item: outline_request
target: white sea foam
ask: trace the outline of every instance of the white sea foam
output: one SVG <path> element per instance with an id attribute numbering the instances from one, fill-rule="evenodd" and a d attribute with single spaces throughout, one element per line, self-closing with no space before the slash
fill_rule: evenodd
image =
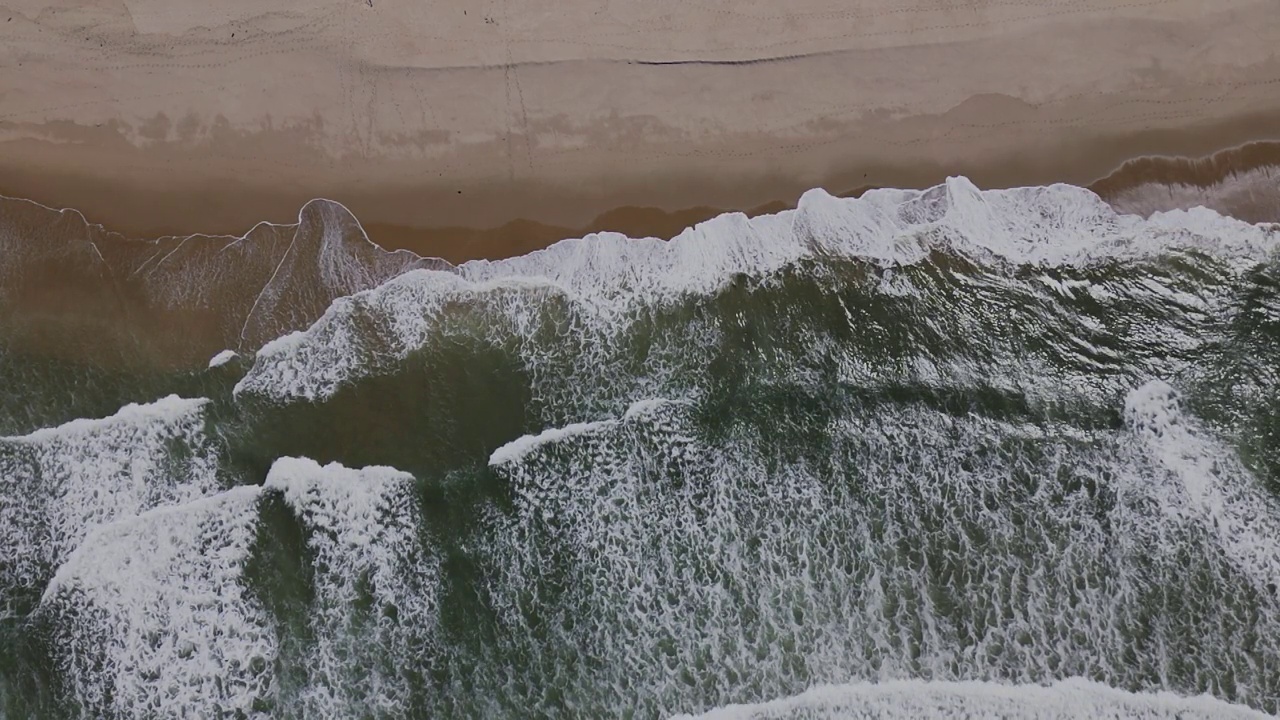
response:
<path id="1" fill-rule="evenodd" d="M 1158 213 L 1149 219 L 1117 214 L 1091 192 L 1067 185 L 981 192 L 963 177 L 923 191 L 873 190 L 858 198 L 836 198 L 818 189 L 805 193 L 796 209 L 749 219 L 738 213 L 725 214 L 691 228 L 670 241 L 602 233 L 563 241 L 527 255 L 498 261 L 471 261 L 450 272 L 419 270 L 335 303 L 311 328 L 266 345 L 235 391 L 279 398 L 325 398 L 347 379 L 381 371 L 419 346 L 454 301 L 486 302 L 511 316 L 516 327 L 531 327 L 530 308 L 550 295 L 566 298 L 604 328 L 638 306 L 660 306 L 686 296 L 710 294 L 737 275 L 763 279 L 804 259 L 822 256 L 856 258 L 890 268 L 920 263 L 933 249 L 946 249 L 981 261 L 1049 265 L 1078 265 L 1109 258 L 1137 258 L 1179 247 L 1256 262 L 1274 252 L 1280 237 L 1274 229 L 1229 219 L 1204 209 Z M 378 318 L 380 338 L 370 340 L 367 317 Z M 526 283 L 523 292 L 511 283 Z"/>
<path id="2" fill-rule="evenodd" d="M 633 402 L 624 413 L 623 420 L 637 418 L 659 412 L 664 408 L 673 405 L 685 405 L 688 403 L 662 398 L 650 398 Z"/>
<path id="3" fill-rule="evenodd" d="M 602 421 L 575 423 L 560 427 L 549 428 L 535 435 L 525 435 L 494 450 L 489 459 L 489 465 L 495 465 L 517 461 L 542 444 L 560 441 L 579 435 L 603 430 L 616 424 L 617 420 L 605 420 Z"/>
<path id="4" fill-rule="evenodd" d="M 564 441 L 582 435 L 604 431 L 617 425 L 620 420 L 609 419 L 597 421 L 574 423 L 559 427 L 548 428 L 536 434 L 522 436 L 494 450 L 489 459 L 489 464 L 494 466 L 519 461 L 531 452 L 545 445 Z M 637 401 L 631 404 L 622 416 L 622 421 L 638 418 L 655 412 L 674 401 L 658 398 Z"/>
<path id="5" fill-rule="evenodd" d="M 1145 216 L 1172 208 L 1209 207 L 1223 214 L 1248 220 L 1275 221 L 1280 218 L 1280 197 L 1276 192 L 1280 178 L 1280 173 L 1275 166 L 1269 165 L 1250 170 L 1236 171 L 1210 185 L 1156 182 L 1141 183 L 1110 194 L 1108 202 L 1121 211 Z"/>
<path id="6" fill-rule="evenodd" d="M 311 329 L 269 342 L 235 392 L 279 399 L 324 399 L 354 377 L 396 370 L 417 349 L 471 341 L 520 356 L 546 430 L 514 440 L 491 453 L 489 468 L 509 490 L 453 548 L 485 571 L 477 589 L 499 621 L 493 640 L 434 646 L 440 561 L 425 543 L 412 477 L 390 468 L 351 469 L 284 457 L 273 466 L 265 487 L 289 504 L 305 529 L 315 564 L 303 687 L 286 700 L 308 715 L 405 714 L 406 707 L 536 714 L 568 709 L 584 716 L 663 715 L 856 679 L 879 683 L 829 688 L 744 710 L 748 717 L 1083 717 L 1256 716 L 1211 700 L 1109 690 L 1208 692 L 1274 710 L 1280 689 L 1271 661 L 1280 655 L 1275 506 L 1221 441 L 1185 416 L 1167 386 L 1152 383 L 1129 395 L 1122 429 L 998 419 L 879 398 L 822 404 L 833 387 L 878 390 L 878 382 L 960 390 L 976 386 L 1030 396 L 1037 383 L 1058 400 L 1077 390 L 1096 402 L 1117 402 L 1135 383 L 1201 348 L 1230 283 L 1204 286 L 1159 267 L 1092 281 L 1060 268 L 1187 248 L 1254 263 L 1275 251 L 1272 231 L 1197 211 L 1140 218 L 1116 215 L 1088 192 L 1063 186 L 980 193 L 960 179 L 927 191 L 875 191 L 854 202 L 809 192 L 796 211 L 755 219 L 725 215 L 666 242 L 603 234 L 506 261 L 467 263 L 457 273 L 418 271 L 334 303 Z M 707 430 L 698 400 L 708 397 L 708 349 L 750 327 L 749 310 L 693 316 L 674 333 L 643 326 L 656 306 L 717 291 L 741 276 L 762 284 L 791 264 L 826 256 L 859 258 L 890 271 L 867 281 L 931 310 L 911 319 L 910 355 L 886 370 L 873 345 L 797 332 L 789 355 L 749 332 L 725 354 L 763 356 L 725 413 L 758 414 Z M 955 276 L 964 297 L 937 299 L 917 263 L 937 248 L 984 262 L 1040 264 L 1012 294 L 1009 267 Z M 405 667 L 447 678 L 436 699 L 416 697 Z M 634 324 L 643 327 L 608 366 L 592 353 Z M 537 395 L 561 380 L 580 387 L 580 405 Z M 873 321 L 866 309 L 839 301 L 852 332 Z M 1123 308 L 1135 300 L 1159 320 L 1133 323 Z M 1054 351 L 1051 364 L 1020 341 L 1032 335 Z M 769 404 L 781 394 L 813 405 L 804 411 Z M 1077 319 L 1079 298 L 1091 298 L 1103 309 Z M 567 362 L 538 365 L 560 346 Z M 633 384 L 610 396 L 615 375 Z"/>
<path id="7" fill-rule="evenodd" d="M 309 678 L 298 699 L 304 717 L 402 717 L 412 703 L 409 679 L 416 667 L 428 666 L 437 617 L 438 559 L 424 548 L 419 536 L 421 520 L 414 493 L 414 476 L 388 467 L 346 468 L 334 462 L 323 467 L 307 458 L 281 458 L 274 463 L 264 486 L 280 492 L 309 531 L 308 547 L 314 552 L 316 597 L 308 615 L 314 641 L 304 662 Z"/>
<path id="8" fill-rule="evenodd" d="M 250 393 L 274 396 L 277 384 L 292 388 L 295 396 L 316 400 L 327 397 L 351 377 L 379 374 L 420 346 L 445 313 L 459 304 L 494 305 L 521 329 L 536 317 L 539 298 L 560 291 L 545 281 L 514 278 L 474 283 L 452 272 L 421 270 L 402 275 L 370 291 L 338 299 L 310 329 L 285 335 L 264 345 L 259 351 L 253 368 L 235 387 L 235 394 Z M 385 334 L 370 345 L 366 327 L 372 319 Z"/>
<path id="9" fill-rule="evenodd" d="M 724 706 L 697 716 L 702 720 L 963 720 L 974 718 L 1017 718 L 1025 720 L 1156 720 L 1162 718 L 1220 720 L 1271 717 L 1253 709 L 1226 703 L 1208 696 L 1182 697 L 1168 692 L 1130 693 L 1076 677 L 1049 685 L 1005 685 L 983 682 L 933 682 L 913 680 L 821 686 L 794 696 L 761 703 Z M 691 719 L 696 716 L 680 715 L 672 719 Z"/>
<path id="10" fill-rule="evenodd" d="M 146 425 L 155 421 L 170 422 L 180 420 L 207 403 L 207 399 L 184 399 L 172 394 L 153 402 L 145 404 L 129 403 L 112 415 L 105 418 L 79 418 L 55 427 L 40 429 L 26 435 L 10 437 L 3 439 L 36 443 L 52 441 L 72 441 L 80 437 L 127 425 Z"/>
<path id="11" fill-rule="evenodd" d="M 1270 554 L 1274 541 L 1235 533 L 1237 520 L 1207 521 L 1204 501 L 1179 488 L 1204 466 L 1170 472 L 1139 423 L 1115 430 L 1004 421 L 895 403 L 879 408 L 853 407 L 835 414 L 815 447 L 785 439 L 795 415 L 776 411 L 762 428 L 741 422 L 711 444 L 698 429 L 696 409 L 669 402 L 576 432 L 548 431 L 522 441 L 491 468 L 510 486 L 514 517 L 495 520 L 491 535 L 477 544 L 497 573 L 487 586 L 503 622 L 502 656 L 539 657 L 523 688 L 501 673 L 471 679 L 494 696 L 522 697 L 553 685 L 566 704 L 588 715 L 612 716 L 624 709 L 649 716 L 713 707 L 744 697 L 782 697 L 816 685 L 856 680 L 888 682 L 909 678 L 1039 685 L 1084 675 L 1114 687 L 1195 695 L 1206 691 L 1257 708 L 1273 708 L 1280 683 L 1264 659 L 1280 656 L 1280 613 L 1261 566 L 1246 564 L 1246 541 Z M 883 696 L 851 695 L 850 703 L 793 717 L 887 717 L 1178 717 L 1216 717 L 1225 704 L 1125 693 L 1067 682 L 1055 690 L 1017 689 L 1007 698 L 1001 685 L 934 685 L 912 681 Z M 1228 518 L 1263 517 L 1267 504 L 1226 504 Z M 1203 434 L 1188 451 L 1219 458 L 1228 451 Z M 1215 494 L 1248 476 L 1220 473 Z"/>
<path id="12" fill-rule="evenodd" d="M 112 716 L 138 718 L 209 717 L 225 714 L 260 716 L 254 701 L 267 698 L 272 685 L 272 668 L 276 653 L 276 633 L 263 609 L 245 588 L 242 575 L 255 535 L 260 488 L 249 485 L 173 507 L 160 508 L 98 528 L 63 563 L 44 594 L 38 614 L 54 623 L 53 649 L 72 693 L 86 717 Z"/>
<path id="13" fill-rule="evenodd" d="M 218 485 L 215 453 L 204 432 L 204 410 L 208 400 L 167 397 L 146 405 L 130 404 L 104 419 L 81 419 L 19 437 L 0 438 L 0 511 L 0 582 L 15 588 L 36 589 L 93 528 L 159 506 L 185 502 L 215 491 Z"/>
<path id="14" fill-rule="evenodd" d="M 225 349 L 214 355 L 209 361 L 208 368 L 215 368 L 220 367 L 230 362 L 239 356 L 237 352 L 230 349 Z"/>
<path id="15" fill-rule="evenodd" d="M 1237 566 L 1269 593 L 1280 585 L 1280 509 L 1266 491 L 1241 463 L 1237 455 L 1213 440 L 1195 418 L 1183 412 L 1180 395 L 1164 381 L 1151 381 L 1130 393 L 1125 404 L 1126 419 L 1175 487 L 1177 497 L 1168 499 L 1165 509 L 1170 513 L 1186 514 L 1201 520 Z"/>

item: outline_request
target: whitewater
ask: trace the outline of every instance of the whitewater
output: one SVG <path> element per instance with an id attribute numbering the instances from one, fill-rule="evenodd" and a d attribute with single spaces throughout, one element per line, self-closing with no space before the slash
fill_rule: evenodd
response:
<path id="1" fill-rule="evenodd" d="M 873 190 L 854 200 L 810 190 L 794 210 L 757 217 L 726 213 L 666 241 L 600 233 L 508 260 L 447 264 L 400 256 L 371 271 L 375 245 L 340 255 L 354 223 L 336 203 L 312 201 L 302 214 L 322 245 L 287 249 L 305 261 L 275 266 L 228 333 L 238 343 L 187 369 L 45 366 L 21 352 L 0 315 L 0 378 L 23 387 L 1 393 L 0 508 L 0 717 L 160 717 L 1109 718 L 1257 718 L 1280 713 L 1280 226 L 1244 223 L 1202 208 L 1140 216 L 1119 214 L 1089 191 L 1068 185 L 984 191 L 958 177 L 929 190 Z M 290 314 L 287 277 L 317 275 L 343 291 L 305 324 Z M 234 252 L 254 253 L 247 234 Z"/>

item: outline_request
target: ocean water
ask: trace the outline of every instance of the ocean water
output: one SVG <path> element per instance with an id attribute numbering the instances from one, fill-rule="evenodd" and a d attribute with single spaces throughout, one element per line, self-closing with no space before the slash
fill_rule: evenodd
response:
<path id="1" fill-rule="evenodd" d="M 927 191 L 878 190 L 850 200 L 810 191 L 796 210 L 752 219 L 725 214 L 667 242 L 598 235 L 509 260 L 450 266 L 402 262 L 406 272 L 364 276 L 317 316 L 249 315 L 288 334 L 210 355 L 208 365 L 165 369 L 85 358 L 50 361 L 0 340 L 0 717 L 579 718 L 1246 718 L 1280 713 L 1280 226 L 1246 224 L 1203 209 L 1122 216 L 1089 192 L 1069 185 L 984 192 L 959 177 Z"/>

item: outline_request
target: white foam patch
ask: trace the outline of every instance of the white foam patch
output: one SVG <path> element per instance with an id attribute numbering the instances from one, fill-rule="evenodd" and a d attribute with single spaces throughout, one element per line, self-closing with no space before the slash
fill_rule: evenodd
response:
<path id="1" fill-rule="evenodd" d="M 225 365 L 240 356 L 236 351 L 229 349 L 224 349 L 212 357 L 208 364 L 208 368 L 212 369 Z"/>
<path id="2" fill-rule="evenodd" d="M 142 717 L 211 717 L 230 714 L 258 717 L 254 702 L 267 698 L 272 686 L 272 667 L 276 654 L 276 634 L 263 608 L 249 595 L 241 577 L 255 537 L 259 488 L 250 485 L 174 507 L 160 508 L 98 528 L 67 559 L 48 586 L 38 613 L 54 622 L 54 650 L 72 694 L 87 716 Z"/>
<path id="3" fill-rule="evenodd" d="M 530 328 L 531 308 L 549 293 L 568 298 L 600 327 L 608 327 L 636 308 L 661 306 L 689 296 L 710 294 L 738 275 L 764 279 L 804 259 L 822 256 L 860 259 L 889 268 L 919 263 L 937 248 L 983 261 L 1049 265 L 1082 265 L 1101 259 L 1145 257 L 1174 248 L 1192 249 L 1221 257 L 1259 260 L 1276 251 L 1280 234 L 1269 228 L 1232 220 L 1203 209 L 1155 214 L 1149 219 L 1117 214 L 1091 192 L 1071 185 L 980 191 L 964 178 L 955 178 L 925 191 L 873 190 L 858 198 L 836 198 L 818 189 L 805 193 L 796 209 L 749 219 L 738 213 L 725 214 L 689 229 L 670 241 L 603 233 L 561 241 L 544 250 L 500 261 L 471 261 L 457 268 L 457 273 L 416 270 L 371 290 L 338 301 L 308 330 L 266 345 L 235 391 L 277 398 L 324 399 L 350 378 L 380 372 L 418 347 L 452 302 L 485 302 L 512 315 L 513 325 Z M 513 292 L 512 283 L 534 283 L 540 291 Z M 367 338 L 371 317 L 377 326 L 378 339 Z"/>
<path id="4" fill-rule="evenodd" d="M 546 445 L 562 442 L 580 435 L 602 432 L 618 425 L 619 420 L 608 420 L 574 423 L 559 427 L 552 427 L 535 434 L 522 436 L 498 448 L 492 452 L 488 462 L 492 466 L 518 462 L 530 453 Z M 637 401 L 631 404 L 623 415 L 622 421 L 638 418 L 658 411 L 665 406 L 672 404 L 683 404 L 666 399 L 653 398 Z"/>
<path id="5" fill-rule="evenodd" d="M 314 554 L 316 599 L 309 615 L 314 641 L 306 662 L 309 679 L 299 698 L 304 717 L 401 717 L 409 706 L 411 691 L 408 676 L 430 662 L 429 652 L 437 622 L 439 559 L 423 548 L 419 537 L 421 522 L 414 494 L 414 476 L 388 467 L 347 468 L 337 463 L 322 466 L 307 458 L 280 458 L 271 469 L 264 487 L 281 492 L 310 533 L 308 543 Z"/>
<path id="6" fill-rule="evenodd" d="M 218 490 L 216 454 L 204 431 L 206 400 L 168 397 L 146 405 L 129 404 L 112 416 L 101 419 L 79 419 L 54 428 L 42 429 L 25 436 L 0 438 L 0 496 L 6 499 L 0 508 L 0 583 L 15 588 L 36 589 L 95 527 L 135 515 L 155 507 L 185 502 Z"/>
<path id="7" fill-rule="evenodd" d="M 591 422 L 575 423 L 566 426 L 550 428 L 535 435 L 525 435 L 494 450 L 489 459 L 489 465 L 498 465 L 518 461 L 532 451 L 545 444 L 562 441 L 578 435 L 600 431 L 612 427 L 618 421 L 607 420 Z"/>
<path id="8" fill-rule="evenodd" d="M 511 487 L 512 515 L 495 515 L 491 532 L 476 543 L 497 573 L 487 587 L 501 618 L 500 656 L 539 658 L 517 681 L 488 667 L 470 679 L 481 691 L 514 702 L 554 686 L 561 703 L 587 716 L 666 715 L 751 698 L 783 697 L 823 683 L 917 679 L 1035 684 L 1085 676 L 1118 688 L 1213 695 L 1269 710 L 1280 689 L 1266 659 L 1280 656 L 1280 607 L 1233 546 L 1203 520 L 1203 511 L 1171 515 L 1153 503 L 1170 492 L 1150 483 L 1162 466 L 1129 429 L 1087 431 L 1051 423 L 1013 423 L 896 403 L 837 412 L 816 445 L 773 437 L 769 425 L 732 424 L 727 436 L 704 437 L 695 410 L 667 402 L 595 426 L 589 432 L 543 432 L 491 468 Z M 880 703 L 887 717 L 926 717 L 954 701 L 976 717 L 1020 716 L 1035 709 L 1035 698 L 1009 704 L 937 693 L 922 706 L 905 691 Z M 1090 717 L 1091 708 L 1109 711 L 1101 717 L 1147 717 L 1148 700 L 1108 696 L 1094 704 L 1066 704 L 1067 684 L 1049 717 Z M 770 413 L 783 432 L 797 417 Z"/>
<path id="9" fill-rule="evenodd" d="M 1172 481 L 1176 497 L 1167 498 L 1166 511 L 1200 519 L 1236 564 L 1261 587 L 1274 594 L 1280 583 L 1280 510 L 1269 494 L 1241 463 L 1237 454 L 1212 439 L 1195 418 L 1184 412 L 1180 395 L 1167 383 L 1158 380 L 1146 383 L 1129 394 L 1125 404 L 1126 421 L 1146 445 L 1154 459 Z"/>
<path id="10" fill-rule="evenodd" d="M 515 278 L 475 283 L 448 271 L 421 270 L 408 273 L 379 286 L 378 292 L 369 291 L 338 299 L 308 331 L 288 334 L 266 344 L 259 350 L 252 370 L 236 384 L 235 393 L 274 395 L 275 386 L 292 387 L 295 396 L 315 400 L 327 397 L 352 376 L 374 375 L 391 368 L 415 349 L 421 347 L 444 313 L 460 305 L 494 305 L 515 324 L 511 332 L 526 330 L 536 316 L 540 299 L 559 290 L 544 281 Z M 369 345 L 369 325 L 379 328 L 379 336 Z"/>
<path id="11" fill-rule="evenodd" d="M 1093 720 L 1103 718 L 1118 720 L 1198 720 L 1258 719 L 1271 717 L 1252 709 L 1223 702 L 1207 696 L 1183 697 L 1168 692 L 1130 693 L 1076 677 L 1049 685 L 1005 685 L 983 682 L 957 682 L 897 681 L 821 686 L 795 696 L 756 704 L 730 705 L 696 716 L 702 720 L 963 720 L 974 718 L 1018 718 L 1024 720 Z M 693 715 L 677 715 L 673 720 L 692 720 Z"/>

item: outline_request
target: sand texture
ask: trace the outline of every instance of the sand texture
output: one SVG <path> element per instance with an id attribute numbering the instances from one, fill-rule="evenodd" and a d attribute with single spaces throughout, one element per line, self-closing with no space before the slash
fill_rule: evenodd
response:
<path id="1" fill-rule="evenodd" d="M 346 204 L 368 228 L 493 228 L 515 220 L 582 229 L 614 207 L 749 209 L 773 201 L 791 202 L 810 186 L 841 193 L 865 186 L 926 186 L 960 173 L 987 187 L 1067 181 L 1085 185 L 1136 155 L 1200 155 L 1272 135 L 1280 114 L 1280 23 L 1269 0 L 860 0 L 633 2 L 578 0 L 476 3 L 397 0 L 303 0 L 273 8 L 242 0 L 4 0 L 0 10 L 0 193 L 79 209 L 113 229 L 136 235 L 196 232 L 243 233 L 258 221 L 291 222 L 305 201 L 323 196 Z"/>

